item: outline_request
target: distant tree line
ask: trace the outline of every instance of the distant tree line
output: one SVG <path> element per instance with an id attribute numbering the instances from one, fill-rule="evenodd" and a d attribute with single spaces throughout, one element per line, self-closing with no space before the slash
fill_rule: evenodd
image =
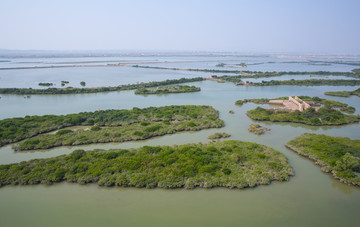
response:
<path id="1" fill-rule="evenodd" d="M 279 80 L 263 81 L 259 83 L 251 83 L 252 86 L 278 86 L 282 85 L 297 86 L 319 86 L 323 85 L 334 86 L 355 86 L 360 85 L 360 80 L 346 80 L 338 79 L 334 80 L 322 79 L 316 79 L 298 80 L 292 79 L 290 80 L 285 80 L 281 81 Z"/>
<path id="2" fill-rule="evenodd" d="M 148 88 L 143 88 L 135 90 L 135 94 L 163 94 L 178 93 L 182 93 L 199 92 L 201 89 L 199 87 L 184 85 L 175 85 L 173 86 L 164 86 Z"/>
<path id="3" fill-rule="evenodd" d="M 0 94 L 14 94 L 19 95 L 52 94 L 75 94 L 90 93 L 109 92 L 113 91 L 132 90 L 144 88 L 154 87 L 167 85 L 184 83 L 195 82 L 205 80 L 201 77 L 197 77 L 195 78 L 185 78 L 169 80 L 162 81 L 133 84 L 114 86 L 116 87 L 109 87 L 87 88 L 53 88 L 43 89 L 21 88 L 0 88 Z"/>
<path id="4" fill-rule="evenodd" d="M 325 92 L 325 95 L 333 96 L 344 97 L 348 97 L 352 95 L 359 96 L 360 98 L 360 88 L 357 89 L 353 91 L 341 91 L 329 92 Z"/>

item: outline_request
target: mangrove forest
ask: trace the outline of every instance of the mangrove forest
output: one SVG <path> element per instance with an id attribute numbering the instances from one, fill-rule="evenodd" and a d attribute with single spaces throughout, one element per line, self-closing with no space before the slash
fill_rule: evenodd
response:
<path id="1" fill-rule="evenodd" d="M 135 90 L 135 94 L 141 95 L 156 94 L 162 94 L 181 93 L 185 93 L 198 92 L 201 90 L 200 87 L 185 85 L 172 85 L 170 86 L 164 86 L 148 88 L 143 88 Z"/>
<path id="2" fill-rule="evenodd" d="M 247 111 L 247 116 L 254 120 L 264 121 L 279 122 L 286 122 L 299 123 L 303 124 L 316 126 L 337 125 L 341 125 L 359 122 L 359 116 L 345 114 L 338 110 L 331 108 L 326 107 L 322 107 L 317 110 L 311 107 L 301 112 L 298 110 L 291 112 L 284 110 L 271 110 L 258 107 L 257 108 Z"/>
<path id="3" fill-rule="evenodd" d="M 101 150 L 86 151 L 82 150 L 76 150 L 70 154 L 46 159 L 35 159 L 14 164 L 0 165 L 0 186 L 8 185 L 51 184 L 64 181 L 83 184 L 95 183 L 101 186 L 114 186 L 146 188 L 183 188 L 190 189 L 198 187 L 205 188 L 219 187 L 236 188 L 243 188 L 254 187 L 258 185 L 267 185 L 274 181 L 287 181 L 294 171 L 283 154 L 268 147 L 254 143 L 238 141 L 224 141 L 215 143 L 201 144 L 193 144 L 169 146 L 146 146 L 136 149 L 115 149 L 107 151 Z"/>
<path id="4" fill-rule="evenodd" d="M 359 96 L 360 98 L 360 88 L 357 89 L 353 91 L 339 91 L 329 92 L 325 92 L 325 95 L 332 96 L 344 97 L 348 97 L 353 95 L 355 96 Z"/>
<path id="5" fill-rule="evenodd" d="M 11 118 L 0 120 L 0 146 L 13 143 L 45 133 L 61 129 L 72 126 L 94 126 L 99 128 L 91 128 L 91 133 L 102 134 L 102 137 L 111 138 L 110 135 L 115 138 L 121 137 L 121 132 L 113 132 L 111 127 L 119 126 L 136 128 L 136 126 L 141 128 L 141 133 L 134 133 L 134 138 L 145 138 L 150 133 L 156 133 L 163 132 L 165 128 L 174 132 L 177 130 L 198 130 L 203 128 L 218 127 L 223 126 L 223 122 L 218 117 L 218 111 L 209 106 L 201 106 L 185 105 L 183 106 L 151 107 L 142 109 L 134 107 L 132 110 L 104 110 L 92 112 L 84 112 L 75 114 L 61 115 L 27 116 L 25 117 Z M 61 130 L 54 134 L 41 135 L 45 138 L 54 137 L 54 139 L 64 138 L 70 135 L 74 136 L 81 133 L 80 129 L 77 131 Z M 26 147 L 42 147 L 46 145 L 35 139 L 25 140 Z M 90 141 L 86 136 L 88 132 L 83 129 L 83 134 L 78 138 L 80 141 L 72 141 L 71 144 L 77 144 L 81 141 Z M 98 138 L 93 138 L 94 141 Z"/>
<path id="6" fill-rule="evenodd" d="M 141 119 L 141 122 L 129 124 L 123 124 L 120 126 L 106 127 L 94 126 L 84 129 L 79 129 L 75 130 L 67 129 L 60 130 L 55 133 L 42 134 L 13 145 L 13 147 L 16 151 L 23 150 L 46 149 L 59 146 L 72 146 L 97 143 L 120 142 L 143 140 L 158 136 L 166 135 L 184 131 L 198 131 L 204 129 L 224 127 L 223 121 L 218 118 L 217 110 L 211 109 L 207 109 L 210 111 L 203 115 L 192 116 L 186 115 L 180 118 L 174 117 L 175 118 L 170 117 L 161 121 L 152 122 L 150 118 Z M 168 111 L 167 114 L 175 114 Z"/>
<path id="7" fill-rule="evenodd" d="M 347 113 L 354 113 L 356 109 L 353 107 L 348 105 L 348 104 L 332 100 L 324 99 L 320 98 L 316 96 L 315 97 L 303 96 L 298 96 L 300 99 L 308 102 L 311 103 L 316 106 L 320 106 L 322 105 L 328 108 L 335 108 Z M 277 98 L 275 98 L 269 99 L 267 98 L 251 99 L 238 100 L 234 103 L 239 106 L 240 106 L 247 103 L 264 104 L 270 104 L 271 99 L 272 100 L 286 100 L 289 98 L 287 97 L 281 97 Z"/>
<path id="8" fill-rule="evenodd" d="M 250 124 L 248 130 L 249 132 L 254 134 L 257 135 L 261 135 L 265 133 L 266 131 L 270 131 L 270 129 L 262 126 L 258 124 Z"/>
<path id="9" fill-rule="evenodd" d="M 343 183 L 360 186 L 360 161 L 359 163 L 360 155 L 360 140 L 352 140 L 346 137 L 335 137 L 310 133 L 306 133 L 290 141 L 286 145 L 287 147 L 300 155 L 312 160 L 316 165 L 320 166 L 322 171 L 333 174 L 332 175 Z"/>

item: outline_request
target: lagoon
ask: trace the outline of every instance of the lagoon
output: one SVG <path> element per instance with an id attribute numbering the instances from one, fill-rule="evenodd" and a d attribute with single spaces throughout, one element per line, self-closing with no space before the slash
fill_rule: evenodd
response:
<path id="1" fill-rule="evenodd" d="M 294 167 L 295 175 L 289 182 L 279 183 L 242 190 L 217 189 L 175 190 L 121 188 L 108 188 L 91 185 L 82 186 L 77 184 L 63 183 L 51 186 L 9 186 L 0 188 L 0 222 L 2 226 L 22 226 L 26 225 L 47 226 L 85 226 L 111 226 L 115 225 L 132 226 L 240 226 L 357 226 L 360 220 L 358 213 L 360 206 L 360 189 L 342 184 L 323 172 L 311 162 L 290 151 L 284 146 L 286 142 L 306 132 L 348 137 L 352 139 L 360 139 L 360 124 L 321 127 L 293 124 L 262 122 L 258 123 L 272 130 L 261 136 L 253 135 L 247 131 L 248 126 L 254 122 L 245 115 L 246 111 L 257 106 L 251 103 L 239 107 L 234 104 L 236 100 L 255 98 L 273 98 L 292 95 L 300 95 L 317 96 L 346 103 L 357 108 L 355 115 L 360 113 L 360 99 L 354 96 L 347 98 L 324 96 L 325 91 L 355 90 L 355 87 L 333 87 L 329 86 L 309 87 L 276 86 L 272 87 L 254 87 L 236 86 L 231 83 L 218 83 L 211 81 L 204 81 L 187 84 L 200 87 L 202 92 L 187 94 L 177 94 L 142 96 L 134 95 L 134 91 L 128 91 L 92 94 L 68 95 L 33 95 L 29 98 L 13 95 L 1 95 L 0 104 L 0 119 L 30 115 L 63 114 L 109 109 L 130 109 L 135 106 L 142 108 L 150 106 L 181 105 L 210 105 L 220 111 L 220 118 L 225 121 L 225 128 L 205 130 L 193 133 L 183 133 L 159 137 L 149 140 L 136 142 L 103 144 L 72 147 L 61 147 L 43 151 L 15 153 L 10 146 L 0 147 L 0 163 L 4 164 L 71 153 L 75 149 L 91 150 L 97 148 L 101 149 L 122 148 L 134 148 L 146 145 L 166 145 L 208 142 L 207 136 L 216 132 L 225 132 L 231 135 L 230 139 L 254 142 L 266 145 L 278 150 L 287 156 L 290 164 Z M 98 77 L 90 74 L 96 74 L 107 68 L 99 68 L 91 73 L 89 68 L 67 68 L 79 80 L 89 81 L 88 76 L 99 79 L 103 85 L 116 85 L 121 82 L 115 75 L 111 77 Z M 175 78 L 183 77 L 183 72 L 164 70 L 158 75 L 155 69 L 142 69 L 143 74 L 139 75 L 135 70 L 130 77 L 123 76 L 128 81 L 135 81 L 139 79 L 162 80 L 171 74 Z M 23 81 L 13 84 L 21 86 L 26 83 L 28 76 L 30 81 L 35 81 L 36 71 L 29 75 L 23 70 L 16 70 L 6 75 L 10 77 L 16 74 Z M 64 72 L 58 69 L 52 77 L 61 80 Z M 188 76 L 198 76 L 198 73 L 186 72 Z M 0 71 L 0 77 L 5 78 L 4 71 Z M 235 114 L 229 114 L 229 110 L 234 110 Z"/>

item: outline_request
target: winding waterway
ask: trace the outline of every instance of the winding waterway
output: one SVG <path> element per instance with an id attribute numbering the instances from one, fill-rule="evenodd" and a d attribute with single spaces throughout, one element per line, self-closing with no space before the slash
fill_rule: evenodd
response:
<path id="1" fill-rule="evenodd" d="M 188 94 L 178 94 L 138 96 L 131 91 L 75 95 L 33 95 L 29 98 L 12 95 L 1 95 L 0 104 L 0 119 L 30 115 L 63 114 L 102 109 L 129 109 L 139 107 L 192 104 L 212 106 L 220 111 L 220 118 L 225 121 L 226 127 L 219 129 L 204 130 L 199 132 L 177 134 L 154 138 L 146 141 L 102 144 L 72 147 L 63 147 L 42 151 L 16 153 L 11 149 L 11 145 L 0 148 L 0 164 L 18 162 L 35 158 L 52 157 L 63 154 L 67 154 L 78 148 L 89 150 L 93 149 L 132 148 L 148 145 L 169 145 L 201 142 L 205 143 L 209 141 L 206 137 L 215 132 L 225 132 L 231 134 L 231 139 L 255 142 L 269 146 L 285 154 L 296 172 L 289 182 L 277 183 L 252 189 L 238 190 L 221 189 L 169 190 L 156 189 L 112 188 L 64 183 L 51 186 L 40 185 L 32 186 L 7 186 L 0 189 L 0 226 L 120 226 L 286 226 L 358 226 L 360 219 L 358 214 L 360 207 L 360 189 L 342 184 L 323 172 L 311 162 L 286 149 L 284 144 L 291 139 L 305 132 L 318 133 L 334 136 L 344 136 L 360 140 L 360 129 L 359 124 L 343 126 L 316 127 L 297 124 L 273 123 L 259 122 L 272 130 L 261 136 L 253 135 L 246 130 L 252 122 L 245 114 L 247 110 L 254 108 L 256 104 L 247 104 L 240 107 L 234 105 L 235 100 L 249 98 L 272 98 L 293 95 L 307 95 L 336 100 L 350 104 L 357 109 L 356 114 L 360 114 L 360 99 L 356 97 L 343 98 L 324 96 L 324 91 L 354 90 L 358 87 L 295 87 L 291 86 L 257 87 L 236 86 L 231 83 L 218 83 L 210 81 L 190 83 L 201 88 L 201 92 Z M 154 77 L 153 71 L 148 74 L 143 75 L 152 75 L 153 80 L 161 80 Z M 182 73 L 177 72 L 174 76 L 183 77 Z M 79 79 L 86 80 L 85 73 Z M 235 114 L 230 114 L 228 110 L 234 110 Z M 162 71 L 163 78 L 168 71 Z M 128 77 L 128 82 L 135 79 Z M 197 75 L 190 72 L 189 76 Z"/>

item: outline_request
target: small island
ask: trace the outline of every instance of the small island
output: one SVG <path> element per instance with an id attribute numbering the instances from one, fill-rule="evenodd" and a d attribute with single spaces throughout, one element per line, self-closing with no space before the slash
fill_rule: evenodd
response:
<path id="1" fill-rule="evenodd" d="M 135 94 L 140 95 L 158 94 L 162 94 L 181 93 L 185 93 L 198 92 L 201 90 L 200 87 L 184 85 L 172 85 L 170 86 L 163 86 L 148 88 L 143 88 L 135 90 Z"/>
<path id="2" fill-rule="evenodd" d="M 321 167 L 321 170 L 327 173 L 331 173 L 336 179 L 340 180 L 340 182 L 351 185 L 360 186 L 360 164 L 359 160 L 360 156 L 360 140 L 352 140 L 346 137 L 336 137 L 307 133 L 306 133 L 288 142 L 286 146 L 293 151 L 311 160 L 317 165 Z"/>
<path id="3" fill-rule="evenodd" d="M 41 82 L 37 84 L 40 86 L 45 86 L 49 87 L 55 85 L 52 83 L 47 83 Z"/>
<path id="4" fill-rule="evenodd" d="M 275 99 L 255 99 L 239 100 L 234 104 L 243 105 L 244 103 L 251 102 L 259 104 L 269 104 L 276 105 L 276 108 L 264 108 L 258 107 L 247 112 L 247 115 L 254 120 L 278 122 L 291 122 L 317 126 L 332 125 L 341 125 L 359 122 L 359 116 L 345 114 L 340 111 L 351 113 L 355 112 L 355 108 L 343 103 L 335 101 L 323 99 L 316 97 L 301 96 L 297 97 L 283 97 Z"/>
<path id="5" fill-rule="evenodd" d="M 142 109 L 135 108 L 132 110 L 120 110 L 102 111 L 61 116 L 56 116 L 52 115 L 43 117 L 44 122 L 36 122 L 40 118 L 35 117 L 28 119 L 13 119 L 14 125 L 18 124 L 20 129 L 30 125 L 34 128 L 14 134 L 18 139 L 16 140 L 26 139 L 13 145 L 13 149 L 17 151 L 23 150 L 46 149 L 61 146 L 71 146 L 97 143 L 120 142 L 143 140 L 154 137 L 186 131 L 198 131 L 204 129 L 224 127 L 224 122 L 218 118 L 218 111 L 208 106 L 167 106 L 165 107 L 153 107 Z M 72 130 L 67 127 L 71 126 L 90 126 L 83 129 Z M 9 133 L 8 136 L 4 136 L 3 143 L 10 142 L 9 137 L 14 136 Z M 45 130 L 50 131 L 55 128 L 62 129 L 51 133 L 44 134 Z M 4 132 L 9 132 L 8 128 L 4 127 Z M 42 127 L 43 125 L 47 125 L 48 129 Z M 4 122 L 0 121 L 0 125 Z"/>
<path id="6" fill-rule="evenodd" d="M 62 87 L 66 85 L 67 84 L 69 84 L 69 81 L 61 81 L 61 85 Z"/>
<path id="7" fill-rule="evenodd" d="M 262 126 L 258 124 L 250 124 L 248 130 L 249 132 L 254 134 L 257 135 L 261 135 L 265 133 L 266 131 L 270 131 L 270 129 Z"/>
<path id="8" fill-rule="evenodd" d="M 218 67 L 223 67 L 227 64 L 223 63 L 219 63 L 214 66 Z"/>
<path id="9" fill-rule="evenodd" d="M 212 134 L 207 137 L 207 138 L 212 140 L 216 140 L 224 138 L 229 138 L 231 135 L 224 132 L 219 132 Z"/>
<path id="10" fill-rule="evenodd" d="M 269 184 L 273 181 L 287 181 L 293 174 L 293 170 L 283 154 L 266 146 L 248 142 L 236 141 L 224 141 L 215 143 L 166 146 L 146 146 L 136 149 L 91 150 L 91 151 L 77 150 L 70 154 L 46 159 L 35 159 L 14 164 L 0 165 L 0 186 L 15 184 L 25 185 L 34 184 L 51 184 L 64 181 L 82 184 L 95 183 L 101 186 L 115 186 L 145 188 L 183 188 L 190 189 L 198 187 L 203 188 L 223 187 L 239 189 Z"/>
<path id="11" fill-rule="evenodd" d="M 323 94 L 330 96 L 347 97 L 352 96 L 352 95 L 360 97 L 360 88 L 357 89 L 353 91 L 340 91 L 330 92 L 326 92 Z"/>

